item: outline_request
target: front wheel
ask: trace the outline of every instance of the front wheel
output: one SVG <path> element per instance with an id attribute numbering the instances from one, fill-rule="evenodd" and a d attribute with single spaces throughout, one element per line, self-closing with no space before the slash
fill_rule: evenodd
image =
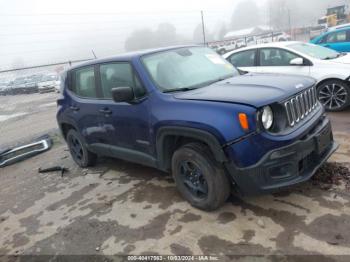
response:
<path id="1" fill-rule="evenodd" d="M 330 80 L 321 84 L 317 89 L 317 93 L 319 101 L 322 103 L 327 111 L 341 111 L 348 107 L 350 103 L 350 89 L 348 84 L 342 81 L 338 80 Z"/>
<path id="2" fill-rule="evenodd" d="M 216 162 L 212 155 L 210 149 L 206 146 L 199 143 L 191 143 L 182 147 L 175 152 L 172 159 L 172 171 L 178 189 L 184 198 L 193 206 L 203 210 L 210 211 L 217 209 L 226 201 L 230 193 L 230 182 L 226 175 L 224 170 Z"/>

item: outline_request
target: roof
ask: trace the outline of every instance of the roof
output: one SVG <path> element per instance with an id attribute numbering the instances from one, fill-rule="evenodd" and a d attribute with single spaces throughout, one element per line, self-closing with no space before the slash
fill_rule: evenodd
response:
<path id="1" fill-rule="evenodd" d="M 350 27 L 350 23 L 345 23 L 347 24 L 343 24 L 328 28 L 328 32 L 331 31 L 333 31 L 341 29 L 345 29 Z"/>
<path id="2" fill-rule="evenodd" d="M 224 55 L 224 57 L 226 57 L 234 53 L 242 51 L 254 49 L 259 48 L 279 47 L 286 47 L 290 45 L 299 43 L 303 43 L 304 42 L 296 41 L 284 41 L 280 42 L 275 42 L 260 44 L 249 46 L 244 48 L 240 48 L 233 51 L 229 52 Z"/>
<path id="3" fill-rule="evenodd" d="M 124 53 L 114 56 L 98 59 L 89 60 L 89 61 L 77 64 L 68 69 L 69 70 L 82 67 L 85 66 L 93 65 L 101 63 L 111 62 L 116 61 L 130 61 L 135 58 L 150 54 L 167 51 L 182 48 L 194 47 L 198 47 L 200 45 L 182 45 L 178 46 L 173 46 L 158 48 L 151 49 L 147 49 L 131 52 Z"/>

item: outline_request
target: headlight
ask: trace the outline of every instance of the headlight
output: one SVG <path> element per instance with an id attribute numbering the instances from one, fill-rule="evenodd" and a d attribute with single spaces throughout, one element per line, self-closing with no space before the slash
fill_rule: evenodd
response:
<path id="1" fill-rule="evenodd" d="M 261 120 L 264 127 L 267 130 L 271 128 L 273 123 L 273 114 L 272 110 L 270 106 L 266 106 L 263 108 Z"/>

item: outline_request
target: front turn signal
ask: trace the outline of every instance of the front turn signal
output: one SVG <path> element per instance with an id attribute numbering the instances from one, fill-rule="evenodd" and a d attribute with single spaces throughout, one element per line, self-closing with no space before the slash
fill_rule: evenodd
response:
<path id="1" fill-rule="evenodd" d="M 249 129 L 248 117 L 247 116 L 245 113 L 239 113 L 239 121 L 241 126 L 244 131 L 248 131 Z"/>

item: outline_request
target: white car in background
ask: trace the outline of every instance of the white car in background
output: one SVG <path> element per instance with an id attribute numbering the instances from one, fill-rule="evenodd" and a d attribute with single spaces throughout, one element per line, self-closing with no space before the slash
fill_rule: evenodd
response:
<path id="1" fill-rule="evenodd" d="M 320 101 L 328 111 L 339 111 L 343 110 L 350 105 L 350 54 L 344 53 L 340 53 L 324 47 L 302 42 L 291 42 L 283 42 L 263 44 L 244 48 L 227 53 L 223 57 L 236 67 L 243 71 L 259 73 L 271 73 L 300 75 L 314 77 L 317 81 L 317 95 Z"/>
<path id="2" fill-rule="evenodd" d="M 38 87 L 39 93 L 58 92 L 59 92 L 60 86 L 60 79 L 58 75 L 56 74 L 50 74 L 43 76 L 42 80 L 38 83 Z"/>

